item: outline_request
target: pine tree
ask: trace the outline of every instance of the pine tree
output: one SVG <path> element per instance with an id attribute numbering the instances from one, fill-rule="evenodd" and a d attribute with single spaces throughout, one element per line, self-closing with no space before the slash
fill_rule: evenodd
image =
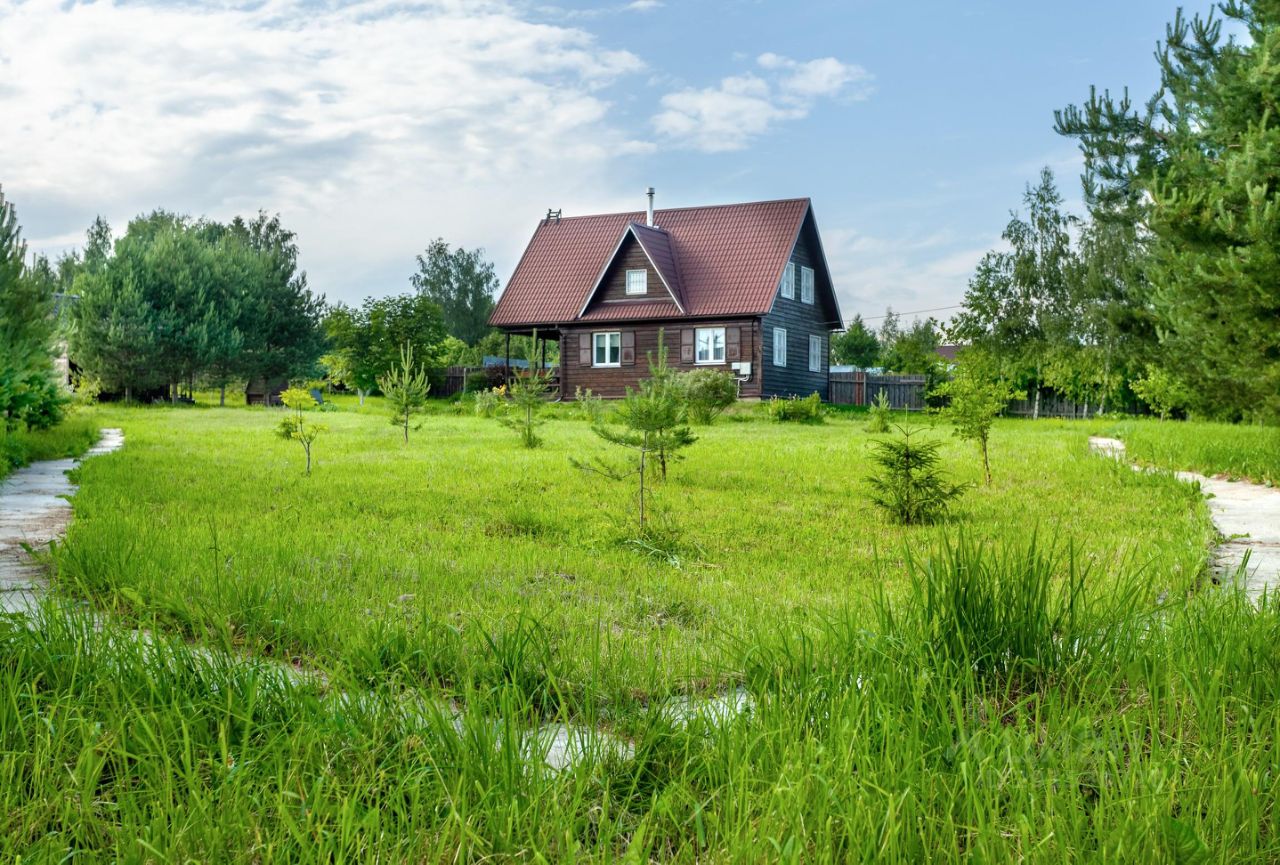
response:
<path id="1" fill-rule="evenodd" d="M 53 317 L 55 280 L 38 278 L 28 271 L 25 263 L 26 247 L 21 238 L 21 231 L 13 205 L 6 201 L 0 189 L 0 417 L 6 430 L 11 429 L 24 418 L 44 414 L 42 403 L 58 395 L 49 386 L 53 377 L 52 358 Z"/>
<path id="2" fill-rule="evenodd" d="M 412 418 L 423 411 L 430 388 L 426 368 L 421 365 L 415 367 L 412 344 L 404 343 L 401 349 L 401 363 L 378 379 L 379 386 L 392 409 L 391 423 L 403 428 L 404 444 L 408 444 Z"/>

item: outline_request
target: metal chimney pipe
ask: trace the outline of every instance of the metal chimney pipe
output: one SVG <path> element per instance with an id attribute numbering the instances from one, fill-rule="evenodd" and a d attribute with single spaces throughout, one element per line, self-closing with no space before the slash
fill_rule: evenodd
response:
<path id="1" fill-rule="evenodd" d="M 648 201 L 647 208 L 647 224 L 650 228 L 654 226 L 654 205 L 655 189 L 651 186 L 647 188 L 646 193 Z"/>

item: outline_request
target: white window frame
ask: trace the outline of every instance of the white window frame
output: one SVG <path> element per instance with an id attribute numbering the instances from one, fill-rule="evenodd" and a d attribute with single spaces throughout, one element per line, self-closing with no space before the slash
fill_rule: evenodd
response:
<path id="1" fill-rule="evenodd" d="M 724 327 L 710 327 L 708 328 L 696 328 L 695 333 L 695 363 L 701 365 L 723 365 L 726 361 L 727 344 Z M 709 335 L 710 340 L 708 345 L 709 357 L 704 358 L 702 354 L 704 334 Z M 718 334 L 719 340 L 719 357 L 716 356 L 716 343 L 715 339 Z"/>
<path id="2" fill-rule="evenodd" d="M 785 328 L 774 327 L 773 330 L 773 366 L 787 367 L 787 332 Z"/>
<path id="3" fill-rule="evenodd" d="M 810 335 L 809 340 L 809 370 L 812 372 L 822 372 L 822 361 L 823 341 L 821 335 Z"/>
<path id="4" fill-rule="evenodd" d="M 625 283 L 625 294 L 629 296 L 647 294 L 647 270 L 643 268 L 626 270 Z M 640 277 L 636 281 L 638 288 L 633 286 L 633 277 Z"/>
<path id="5" fill-rule="evenodd" d="M 779 292 L 782 297 L 790 299 L 794 299 L 795 295 L 795 263 L 788 260 L 779 287 Z"/>
<path id="6" fill-rule="evenodd" d="M 621 331 L 606 331 L 604 332 L 594 332 L 592 336 L 592 366 L 599 368 L 612 368 L 621 366 Z M 603 347 L 606 359 L 610 356 L 611 350 L 616 352 L 618 360 L 611 362 L 599 360 L 600 352 Z"/>
<path id="7" fill-rule="evenodd" d="M 800 270 L 801 274 L 801 299 L 803 303 L 810 304 L 814 304 L 815 284 L 815 273 L 814 269 L 803 265 Z"/>

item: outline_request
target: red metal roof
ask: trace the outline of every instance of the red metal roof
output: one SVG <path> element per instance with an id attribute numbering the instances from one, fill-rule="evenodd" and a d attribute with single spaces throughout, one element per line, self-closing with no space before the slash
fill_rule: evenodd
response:
<path id="1" fill-rule="evenodd" d="M 643 211 L 566 218 L 540 223 L 489 319 L 492 326 L 507 327 L 560 324 L 575 321 L 629 224 L 637 222 L 637 236 L 660 272 L 673 274 L 679 287 L 673 286 L 690 317 L 765 314 L 770 310 L 781 274 L 809 208 L 809 198 L 752 203 L 658 210 L 653 221 L 662 232 L 645 230 Z M 639 303 L 608 311 L 608 320 L 661 317 L 679 313 L 672 304 Z M 604 320 L 598 309 L 584 315 L 584 320 Z M 664 251 L 656 238 L 665 232 L 668 248 Z"/>

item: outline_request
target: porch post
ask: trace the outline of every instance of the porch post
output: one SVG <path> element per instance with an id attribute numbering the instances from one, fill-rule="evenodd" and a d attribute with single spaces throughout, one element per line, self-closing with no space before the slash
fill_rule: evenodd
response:
<path id="1" fill-rule="evenodd" d="M 509 385 L 511 380 L 510 373 L 510 348 L 511 336 L 510 332 L 507 331 L 505 341 L 504 381 L 504 382 Z"/>

